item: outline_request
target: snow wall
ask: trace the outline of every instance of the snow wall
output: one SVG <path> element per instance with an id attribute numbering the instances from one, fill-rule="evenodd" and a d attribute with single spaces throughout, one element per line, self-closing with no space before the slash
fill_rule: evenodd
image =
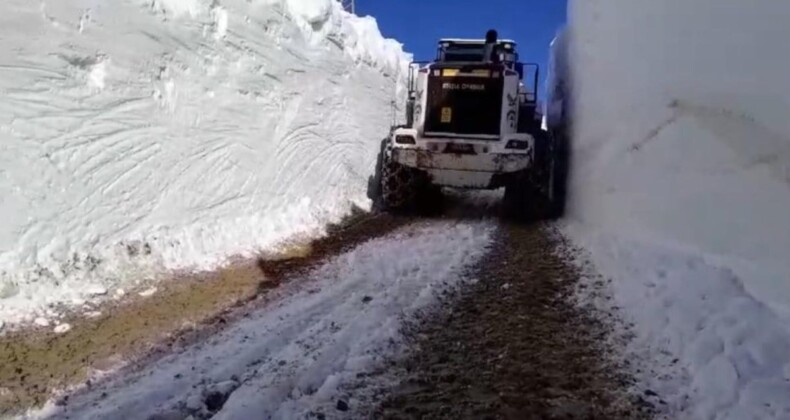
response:
<path id="1" fill-rule="evenodd" d="M 575 117 L 575 150 L 572 216 L 594 228 L 705 253 L 742 266 L 745 286 L 754 294 L 785 309 L 790 308 L 790 81 L 790 44 L 786 40 L 790 2 L 757 1 L 747 7 L 740 2 L 666 0 L 659 2 L 648 0 L 591 0 L 572 2 Z"/>
<path id="2" fill-rule="evenodd" d="M 685 385 L 662 383 L 658 392 L 677 408 L 688 411 L 677 418 L 790 418 L 790 335 L 790 102 L 790 45 L 787 41 L 790 2 L 761 0 L 752 2 L 708 0 L 572 0 L 569 7 L 570 67 L 572 73 L 573 161 L 568 232 L 589 250 L 600 271 L 612 280 L 616 301 L 636 323 L 638 342 L 651 349 L 656 364 L 666 356 L 666 368 L 676 363 L 685 370 Z M 658 388 L 663 375 L 652 373 Z"/>
<path id="3" fill-rule="evenodd" d="M 7 0 L 0 21 L 0 214 L 0 323 L 12 324 L 55 313 L 60 304 L 73 305 L 151 280 L 166 271 L 211 269 L 237 255 L 252 255 L 294 237 L 320 234 L 323 226 L 347 214 L 353 205 L 367 207 L 366 190 L 380 142 L 393 122 L 393 101 L 401 103 L 408 60 L 399 43 L 382 38 L 374 19 L 349 15 L 334 0 L 42 0 Z"/>

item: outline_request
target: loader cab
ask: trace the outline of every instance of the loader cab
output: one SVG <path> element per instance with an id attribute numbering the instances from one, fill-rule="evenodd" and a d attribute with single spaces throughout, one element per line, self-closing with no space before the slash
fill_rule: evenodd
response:
<path id="1" fill-rule="evenodd" d="M 519 61 L 519 55 L 516 42 L 509 39 L 502 39 L 497 41 L 497 47 L 499 54 L 499 63 L 508 70 L 517 72 L 520 81 L 518 90 L 520 101 L 534 104 L 537 100 L 537 92 L 540 67 L 534 63 L 523 63 Z M 463 64 L 480 63 L 484 61 L 485 39 L 475 39 L 443 38 L 438 41 L 437 52 L 435 63 L 444 64 Z"/>
<path id="2" fill-rule="evenodd" d="M 484 61 L 485 39 L 452 39 L 448 38 L 439 40 L 437 50 L 436 62 L 441 63 L 478 63 Z M 498 40 L 497 47 L 499 54 L 499 62 L 509 69 L 517 70 L 518 59 L 517 46 L 516 42 L 511 40 Z"/>
<path id="3" fill-rule="evenodd" d="M 460 135 L 499 138 L 504 130 L 510 129 L 502 123 L 504 117 L 518 116 L 520 122 L 527 115 L 534 115 L 536 110 L 539 66 L 534 63 L 520 63 L 516 42 L 505 39 L 497 40 L 498 64 L 484 61 L 486 43 L 484 39 L 469 39 L 443 38 L 438 41 L 436 60 L 412 62 L 409 67 L 408 97 L 405 109 L 405 126 L 424 129 L 424 133 L 451 132 Z M 441 109 L 453 109 L 441 114 Z M 447 120 L 453 121 L 452 127 L 448 125 Z M 519 132 L 524 131 L 519 122 Z"/>

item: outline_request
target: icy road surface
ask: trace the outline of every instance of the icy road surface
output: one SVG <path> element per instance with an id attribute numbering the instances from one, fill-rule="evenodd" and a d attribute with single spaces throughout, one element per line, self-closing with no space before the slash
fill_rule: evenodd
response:
<path id="1" fill-rule="evenodd" d="M 304 281 L 293 283 L 282 291 L 283 297 L 277 303 L 256 312 L 235 326 L 204 342 L 167 357 L 130 376 L 125 375 L 72 397 L 65 407 L 50 406 L 33 417 L 38 418 L 107 418 L 144 419 L 157 415 L 163 418 L 210 417 L 219 419 L 294 418 L 314 412 L 337 413 L 338 399 L 348 404 L 352 414 L 358 400 L 365 398 L 365 386 L 350 395 L 343 394 L 344 385 L 359 385 L 357 374 L 371 371 L 384 359 L 399 351 L 399 327 L 402 321 L 430 308 L 441 294 L 463 281 L 466 270 L 481 258 L 491 243 L 496 226 L 487 222 L 441 222 L 408 226 L 386 237 L 367 242 L 310 273 Z"/>

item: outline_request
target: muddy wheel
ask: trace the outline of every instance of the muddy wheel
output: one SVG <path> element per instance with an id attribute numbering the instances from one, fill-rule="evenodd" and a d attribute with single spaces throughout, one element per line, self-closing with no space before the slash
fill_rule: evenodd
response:
<path id="1" fill-rule="evenodd" d="M 381 209 L 386 211 L 424 215 L 434 215 L 441 212 L 443 205 L 443 196 L 440 188 L 432 184 L 427 174 L 419 170 L 405 166 L 391 160 L 390 156 L 385 150 L 382 161 L 381 190 Z"/>
<path id="2" fill-rule="evenodd" d="M 414 171 L 409 168 L 392 161 L 389 154 L 385 151 L 382 162 L 381 191 L 381 200 L 383 208 L 390 211 L 402 211 L 409 210 L 416 201 L 417 191 L 417 181 Z"/>
<path id="3" fill-rule="evenodd" d="M 565 138 L 557 138 L 541 130 L 535 133 L 536 144 L 534 168 L 520 174 L 507 185 L 503 204 L 506 216 L 514 220 L 532 222 L 544 220 L 554 220 L 563 216 L 565 212 L 567 189 L 567 181 L 569 160 L 567 144 Z"/>
<path id="4" fill-rule="evenodd" d="M 439 216 L 443 214 L 445 207 L 445 199 L 441 187 L 432 185 L 425 175 L 419 173 L 418 177 L 419 181 L 416 196 L 415 210 L 422 216 Z"/>
<path id="5" fill-rule="evenodd" d="M 512 221 L 529 223 L 543 220 L 549 218 L 551 213 L 551 202 L 549 198 L 542 189 L 537 186 L 534 181 L 524 176 L 506 186 L 503 201 L 503 208 L 505 217 Z"/>

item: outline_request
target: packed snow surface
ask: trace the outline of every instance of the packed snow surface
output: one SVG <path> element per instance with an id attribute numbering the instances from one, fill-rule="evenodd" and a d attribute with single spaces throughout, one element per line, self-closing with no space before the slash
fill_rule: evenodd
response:
<path id="1" fill-rule="evenodd" d="M 134 419 L 187 417 L 225 419 L 271 418 L 276 419 L 308 418 L 309 413 L 322 413 L 327 418 L 365 418 L 361 411 L 369 408 L 377 388 L 385 384 L 367 377 L 388 358 L 397 356 L 402 349 L 401 322 L 432 310 L 439 295 L 464 282 L 466 269 L 477 262 L 490 244 L 495 227 L 489 222 L 442 222 L 408 226 L 386 237 L 370 241 L 336 258 L 286 289 L 276 304 L 256 312 L 217 336 L 171 355 L 133 375 L 120 377 L 70 398 L 66 407 L 51 406 L 31 417 L 88 419 L 119 418 Z M 339 400 L 346 404 L 351 412 L 341 412 L 336 409 Z"/>
<path id="2" fill-rule="evenodd" d="M 0 318 L 6 327 L 41 317 L 59 317 L 61 305 L 80 307 L 83 303 L 116 296 L 117 288 L 134 289 L 138 282 L 149 282 L 165 271 L 212 269 L 232 257 L 271 249 L 289 237 L 321 234 L 323 226 L 347 213 L 353 205 L 367 206 L 366 183 L 373 170 L 378 146 L 392 124 L 391 103 L 403 93 L 403 67 L 407 60 L 398 43 L 382 38 L 374 20 L 346 14 L 337 2 L 329 0 L 139 0 L 111 1 L 81 0 L 7 0 L 0 21 L 0 218 Z"/>
<path id="3" fill-rule="evenodd" d="M 649 379 L 680 418 L 714 419 L 790 418 L 790 211 L 790 56 L 789 2 L 776 1 L 740 2 L 709 0 L 574 0 L 570 6 L 570 62 L 575 136 L 571 211 L 567 232 L 586 248 L 602 273 L 612 280 L 612 295 L 635 325 L 635 346 L 650 350 L 656 364 L 679 366 L 684 373 L 664 382 L 661 373 Z"/>

